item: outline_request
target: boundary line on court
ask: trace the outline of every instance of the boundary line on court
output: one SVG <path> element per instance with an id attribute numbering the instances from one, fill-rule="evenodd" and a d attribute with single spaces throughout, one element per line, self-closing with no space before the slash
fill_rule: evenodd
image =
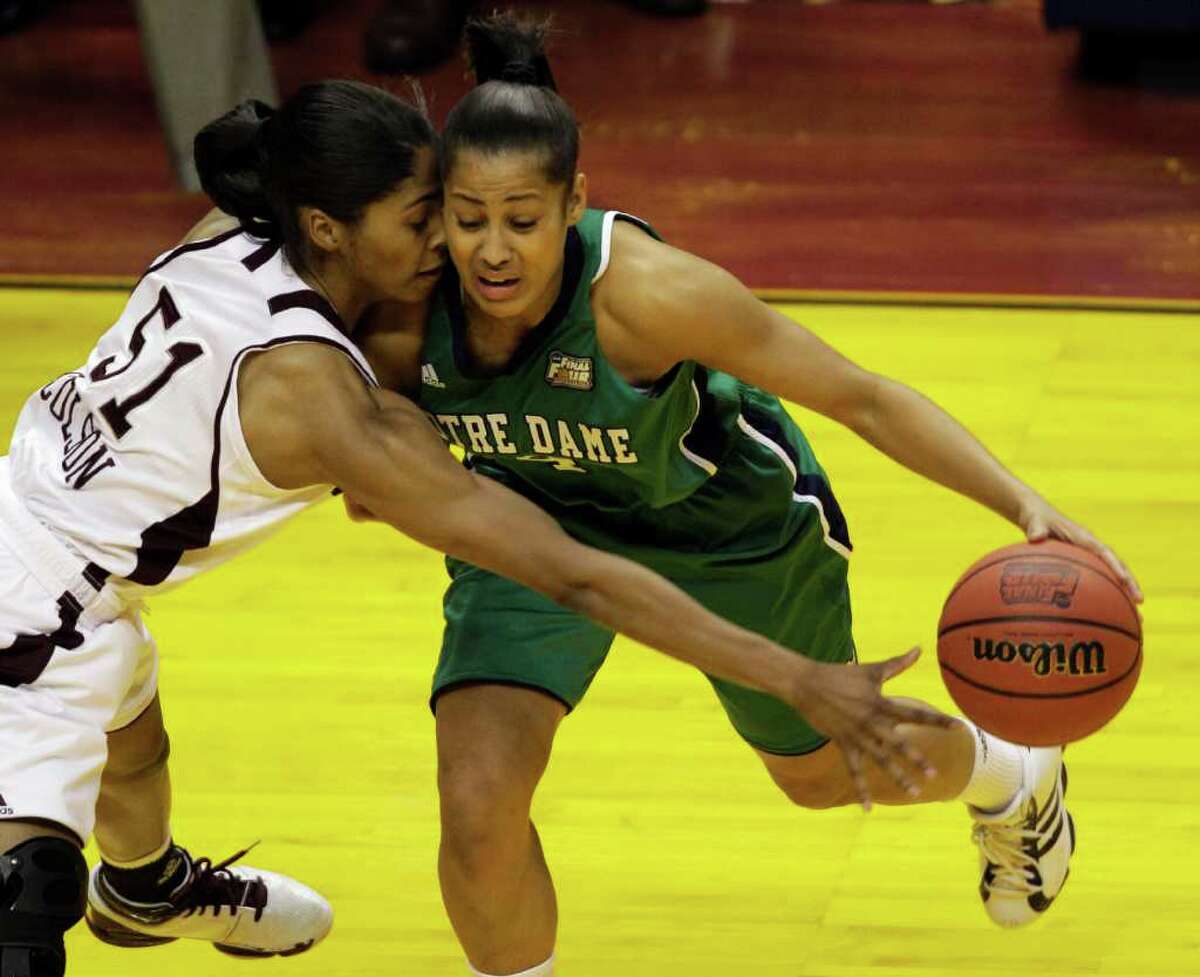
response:
<path id="1" fill-rule="evenodd" d="M 41 275 L 6 274 L 0 274 L 0 288 L 49 289 L 91 291 L 129 291 L 137 284 L 138 276 Z"/>
<path id="2" fill-rule="evenodd" d="M 831 291 L 769 288 L 750 289 L 756 297 L 771 304 L 898 306 L 1035 309 L 1129 312 L 1162 312 L 1182 314 L 1200 314 L 1200 299 L 1178 299 L 1107 296 L 1007 294 L 999 293 L 951 293 L 908 291 Z M 0 289 L 55 289 L 79 291 L 130 291 L 138 281 L 137 276 L 33 275 L 0 273 Z"/>

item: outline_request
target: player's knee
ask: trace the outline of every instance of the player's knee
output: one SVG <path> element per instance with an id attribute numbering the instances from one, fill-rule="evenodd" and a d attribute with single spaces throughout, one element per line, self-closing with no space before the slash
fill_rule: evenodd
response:
<path id="1" fill-rule="evenodd" d="M 79 847 L 60 838 L 41 836 L 23 842 L 0 854 L 0 973 L 27 975 L 31 977 L 62 977 L 65 969 L 63 934 L 82 918 L 86 903 L 87 867 Z"/>
<path id="2" fill-rule="evenodd" d="M 853 788 L 847 776 L 834 772 L 825 771 L 811 775 L 772 775 L 775 782 L 790 800 L 798 806 L 813 810 L 825 810 L 841 807 L 855 802 Z"/>
<path id="3" fill-rule="evenodd" d="M 442 772 L 439 776 L 439 787 L 443 844 L 461 861 L 472 863 L 489 863 L 503 858 L 505 852 L 511 849 L 510 841 L 528 831 L 530 796 L 500 770 L 486 767 L 460 767 L 451 772 Z"/>

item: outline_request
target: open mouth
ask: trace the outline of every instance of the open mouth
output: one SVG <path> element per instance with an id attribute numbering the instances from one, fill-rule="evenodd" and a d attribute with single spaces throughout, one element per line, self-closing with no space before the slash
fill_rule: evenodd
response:
<path id="1" fill-rule="evenodd" d="M 509 298 L 518 288 L 521 280 L 517 277 L 493 276 L 477 276 L 476 281 L 480 294 L 485 298 L 492 301 L 499 301 Z"/>

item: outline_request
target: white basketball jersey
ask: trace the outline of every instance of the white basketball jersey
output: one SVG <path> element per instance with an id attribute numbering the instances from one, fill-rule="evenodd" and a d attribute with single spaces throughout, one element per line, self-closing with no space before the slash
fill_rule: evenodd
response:
<path id="1" fill-rule="evenodd" d="M 279 247 L 235 230 L 167 252 L 152 264 L 134 290 L 120 319 L 99 341 L 85 365 L 51 382 L 28 399 L 17 423 L 9 456 L 12 488 L 32 514 L 89 563 L 88 575 L 98 587 L 106 580 L 124 599 L 136 599 L 179 583 L 234 556 L 265 538 L 288 518 L 330 494 L 330 485 L 285 491 L 267 482 L 251 457 L 240 425 L 237 384 L 239 368 L 247 354 L 288 343 L 317 342 L 343 350 L 372 386 L 376 382 L 369 365 L 345 335 L 336 310 L 291 270 Z"/>

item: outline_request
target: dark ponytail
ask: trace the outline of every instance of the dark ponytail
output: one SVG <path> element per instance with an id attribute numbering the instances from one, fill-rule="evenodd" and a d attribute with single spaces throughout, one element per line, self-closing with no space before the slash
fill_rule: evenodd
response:
<path id="1" fill-rule="evenodd" d="M 383 90 L 351 81 L 326 81 L 302 87 L 276 111 L 258 101 L 247 101 L 203 128 L 194 140 L 194 159 L 203 189 L 220 209 L 240 219 L 255 235 L 281 241 L 290 262 L 299 270 L 307 266 L 308 240 L 299 223 L 299 207 L 312 206 L 340 221 L 354 225 L 367 207 L 414 174 L 418 150 L 434 143 L 434 134 L 422 104 L 411 105 Z"/>
<path id="2" fill-rule="evenodd" d="M 264 156 L 262 130 L 276 110 L 258 100 L 249 100 L 242 103 L 225 115 L 204 127 L 195 137 L 193 149 L 195 163 L 203 189 L 218 208 L 240 220 L 263 236 L 271 236 L 271 227 L 275 222 L 263 185 Z"/>
<path id="3" fill-rule="evenodd" d="M 553 91 L 557 89 L 545 52 L 545 44 L 550 22 L 524 21 L 510 13 L 496 15 L 486 20 L 475 19 L 468 22 L 464 34 L 469 66 L 477 86 L 493 80 L 547 88 Z"/>
<path id="4" fill-rule="evenodd" d="M 557 93 L 557 88 L 545 51 L 549 22 L 524 19 L 508 12 L 468 23 L 465 35 L 468 62 L 477 86 L 449 112 L 443 134 L 443 176 L 452 169 L 457 152 L 470 149 L 491 153 L 506 151 L 536 151 L 544 154 L 546 174 L 550 182 L 568 184 L 573 180 L 578 162 L 579 128 L 572 110 Z"/>

